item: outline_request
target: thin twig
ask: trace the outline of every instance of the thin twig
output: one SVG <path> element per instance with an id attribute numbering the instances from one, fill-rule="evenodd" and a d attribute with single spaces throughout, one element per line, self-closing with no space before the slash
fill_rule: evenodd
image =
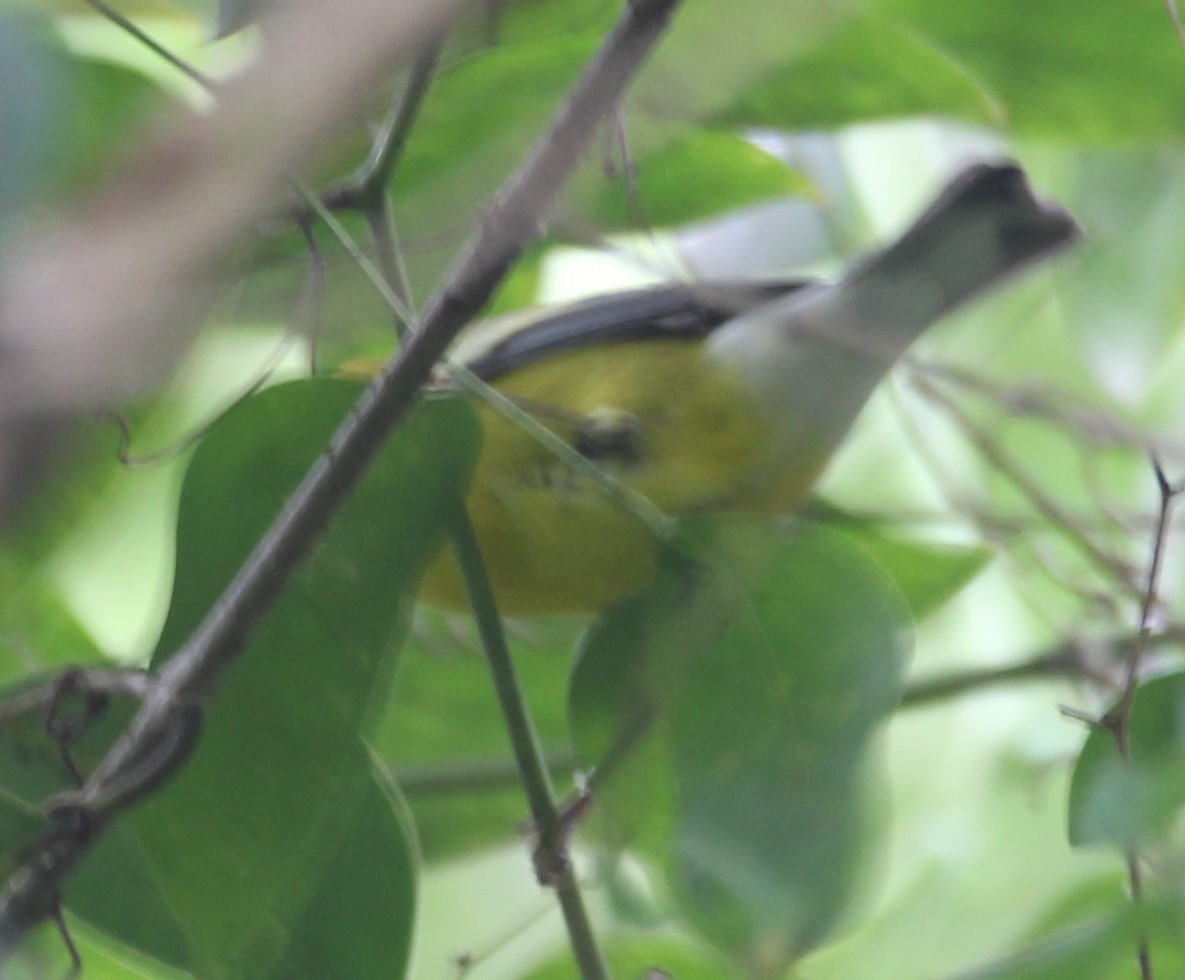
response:
<path id="1" fill-rule="evenodd" d="M 85 0 L 86 3 L 149 50 L 196 83 L 209 93 L 213 93 L 216 87 L 215 81 L 188 62 L 179 57 L 145 31 L 138 25 L 113 8 L 103 0 Z"/>
<path id="2" fill-rule="evenodd" d="M 943 409 L 983 456 L 990 462 L 997 472 L 1006 477 L 1040 514 L 1062 533 L 1081 553 L 1103 572 L 1131 598 L 1139 599 L 1143 597 L 1143 589 L 1135 582 L 1133 570 L 1119 559 L 1100 548 L 1048 494 L 954 401 L 927 379 L 919 375 L 914 380 L 919 391 L 928 399 Z"/>
<path id="3" fill-rule="evenodd" d="M 356 173 L 323 195 L 321 200 L 330 210 L 374 211 L 386 197 L 388 185 L 404 150 L 437 67 L 443 39 L 441 35 L 428 40 L 411 66 L 406 83 L 396 99 L 373 144 L 370 155 Z"/>
<path id="4" fill-rule="evenodd" d="M 416 315 L 395 287 L 388 283 L 383 271 L 370 258 L 333 212 L 312 191 L 298 183 L 297 190 L 313 214 L 323 221 L 382 299 L 397 317 L 407 323 L 415 323 Z"/>
<path id="5" fill-rule="evenodd" d="M 326 210 L 356 210 L 365 216 L 387 288 L 401 302 L 392 306 L 397 336 L 403 337 L 414 321 L 413 306 L 410 286 L 397 242 L 389 185 L 396 167 L 402 155 L 437 67 L 444 38 L 441 34 L 425 44 L 412 66 L 405 84 L 377 135 L 368 158 L 354 175 L 324 195 L 320 202 Z M 316 209 L 316 202 L 308 201 Z"/>
<path id="6" fill-rule="evenodd" d="M 1157 604 L 1167 538 L 1174 503 L 1185 487 L 1170 484 L 1157 458 L 1153 457 L 1152 462 L 1160 498 L 1158 517 L 1140 612 L 1138 635 L 1127 662 L 1125 681 L 1120 701 L 1103 719 L 1103 726 L 1113 734 L 1120 757 L 1130 766 L 1132 762 L 1131 723 L 1143 665 L 1152 635 L 1153 614 Z M 1143 882 L 1139 855 L 1134 842 L 1127 847 L 1125 856 L 1132 899 L 1138 908 L 1143 904 Z M 1141 928 L 1137 951 L 1141 980 L 1153 980 L 1153 972 L 1150 947 L 1146 932 Z"/>
<path id="7" fill-rule="evenodd" d="M 71 980 L 82 975 L 83 967 L 83 960 L 66 921 L 62 910 L 59 904 L 52 917 L 70 960 L 70 968 L 63 980 Z"/>
<path id="8" fill-rule="evenodd" d="M 1158 460 L 1152 458 L 1160 499 L 1157 521 L 1153 536 L 1153 548 L 1140 612 L 1138 636 L 1128 659 L 1123 693 L 1120 702 L 1113 711 L 1120 748 L 1126 759 L 1130 757 L 1130 720 L 1133 711 L 1143 663 L 1152 637 L 1152 619 L 1157 603 L 1167 538 L 1174 502 L 1183 491 L 1183 487 L 1170 484 Z"/>
<path id="9" fill-rule="evenodd" d="M 1001 667 L 991 667 L 961 671 L 957 673 L 914 681 L 907 686 L 900 705 L 908 708 L 925 706 L 985 688 L 1019 681 L 1048 679 L 1055 677 L 1095 677 L 1095 672 L 1082 656 L 1080 651 L 1074 644 L 1067 644 L 1027 660 Z"/>
<path id="10" fill-rule="evenodd" d="M 585 978 L 602 978 L 608 975 L 568 853 L 568 832 L 560 813 L 547 764 L 506 641 L 504 629 L 473 529 L 464 510 L 464 502 L 458 500 L 459 523 L 454 533 L 454 547 L 514 754 L 521 785 L 525 788 L 537 837 L 535 866 L 549 871 L 540 881 L 555 888 L 575 958 Z M 373 246 L 386 284 L 393 293 L 404 293 L 393 230 L 391 206 L 384 170 L 389 169 L 393 156 L 380 152 L 363 187 L 372 180 L 371 191 L 358 199 L 371 232 Z M 429 64 L 434 64 L 438 42 L 430 53 Z M 389 138 L 383 142 L 389 146 L 394 140 Z M 409 324 L 403 320 L 404 332 Z"/>
<path id="11" fill-rule="evenodd" d="M 599 949 L 568 853 L 568 827 L 560 811 L 539 740 L 530 716 L 505 637 L 497 606 L 472 527 L 461 504 L 453 544 L 486 656 L 529 806 L 537 840 L 535 864 L 540 883 L 554 888 L 564 916 L 574 955 L 586 980 L 609 977 Z"/>
<path id="12" fill-rule="evenodd" d="M 34 715 L 47 716 L 56 702 L 61 698 L 63 688 L 68 687 L 72 692 L 110 697 L 125 697 L 141 699 L 147 696 L 151 683 L 150 678 L 141 670 L 110 668 L 84 668 L 78 667 L 67 671 L 50 680 L 16 691 L 0 702 L 0 728 L 10 725 L 18 718 Z"/>
<path id="13" fill-rule="evenodd" d="M 389 198 L 384 195 L 375 210 L 368 210 L 364 213 L 371 239 L 378 257 L 382 273 L 393 293 L 400 298 L 403 308 L 413 309 L 412 294 L 396 231 L 393 209 Z M 414 318 L 407 318 L 393 310 L 395 334 L 402 340 L 414 322 Z"/>

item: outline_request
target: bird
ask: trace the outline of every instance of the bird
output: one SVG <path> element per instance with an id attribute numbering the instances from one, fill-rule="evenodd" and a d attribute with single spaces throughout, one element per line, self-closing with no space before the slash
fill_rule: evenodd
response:
<path id="1" fill-rule="evenodd" d="M 484 444 L 464 499 L 499 610 L 508 617 L 598 612 L 646 588 L 656 574 L 661 539 L 651 522 L 605 485 L 615 483 L 669 517 L 718 512 L 776 516 L 799 510 L 873 392 L 900 356 L 928 327 L 983 292 L 1076 242 L 1082 229 L 1065 209 L 1036 195 L 1020 165 L 1006 161 L 975 163 L 958 172 L 899 238 L 857 259 L 833 282 L 805 278 L 672 282 L 604 295 L 467 327 L 453 352 L 454 360 L 570 448 L 567 460 L 513 416 L 478 399 Z M 459 610 L 467 605 L 465 584 L 451 549 L 445 546 L 428 565 L 419 597 L 430 606 Z"/>

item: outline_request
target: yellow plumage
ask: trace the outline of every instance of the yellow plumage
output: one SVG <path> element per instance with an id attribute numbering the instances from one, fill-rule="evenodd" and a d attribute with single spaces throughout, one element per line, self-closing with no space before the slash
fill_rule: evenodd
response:
<path id="1" fill-rule="evenodd" d="M 671 516 L 710 509 L 782 514 L 799 506 L 876 385 L 900 353 L 937 318 L 997 281 L 1074 240 L 1078 228 L 1063 210 L 1036 200 L 1015 165 L 978 165 L 961 174 L 899 240 L 861 262 L 836 283 L 691 284 L 650 288 L 534 314 L 511 325 L 482 325 L 459 349 L 458 357 L 597 467 Z M 561 459 L 515 421 L 487 404 L 480 404 L 485 444 L 466 502 L 500 608 L 507 615 L 597 610 L 646 586 L 654 574 L 657 548 L 651 529 L 591 476 Z M 466 592 L 451 553 L 446 547 L 426 573 L 421 598 L 435 605 L 463 607 Z"/>
<path id="2" fill-rule="evenodd" d="M 553 431 L 575 446 L 591 423 L 608 443 L 611 457 L 597 460 L 609 474 L 671 515 L 706 509 L 760 509 L 777 512 L 794 509 L 824 461 L 809 467 L 804 459 L 786 479 L 766 480 L 754 487 L 745 480 L 762 454 L 764 427 L 757 404 L 737 394 L 738 380 L 706 357 L 702 339 L 650 341 L 588 348 L 555 355 L 510 374 L 497 387 L 530 411 Z M 495 408 L 480 406 L 486 446 L 475 473 L 467 506 L 503 612 L 516 615 L 594 609 L 644 586 L 654 574 L 655 549 L 651 531 L 589 476 L 577 472 Z M 422 595 L 429 602 L 450 607 L 464 604 L 463 582 L 450 555 L 445 554 L 428 570 Z"/>

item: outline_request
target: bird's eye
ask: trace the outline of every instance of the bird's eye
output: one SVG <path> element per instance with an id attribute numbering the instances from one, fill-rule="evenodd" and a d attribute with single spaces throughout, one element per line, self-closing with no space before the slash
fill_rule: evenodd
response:
<path id="1" fill-rule="evenodd" d="M 585 416 L 577 430 L 574 447 L 585 458 L 598 462 L 636 463 L 640 461 L 642 445 L 641 428 L 636 417 L 630 413 L 614 409 L 598 409 Z"/>

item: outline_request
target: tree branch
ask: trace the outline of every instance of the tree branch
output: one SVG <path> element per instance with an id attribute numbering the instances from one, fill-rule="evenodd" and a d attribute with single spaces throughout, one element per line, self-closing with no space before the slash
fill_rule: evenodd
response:
<path id="1" fill-rule="evenodd" d="M 164 665 L 134 720 L 83 787 L 64 801 L 58 813 L 80 818 L 81 829 L 50 832 L 10 882 L 0 904 L 1 960 L 37 921 L 51 913 L 59 888 L 110 818 L 153 782 L 154 774 L 142 771 L 141 764 L 180 719 L 204 702 L 291 576 L 395 426 L 414 405 L 420 387 L 456 333 L 485 304 L 528 242 L 538 235 L 541 222 L 594 137 L 597 128 L 618 101 L 665 28 L 678 0 L 633 0 L 552 123 L 523 164 L 492 201 L 477 232 L 424 315 L 422 323 L 397 356 L 373 382 L 203 622 L 172 659 Z"/>

